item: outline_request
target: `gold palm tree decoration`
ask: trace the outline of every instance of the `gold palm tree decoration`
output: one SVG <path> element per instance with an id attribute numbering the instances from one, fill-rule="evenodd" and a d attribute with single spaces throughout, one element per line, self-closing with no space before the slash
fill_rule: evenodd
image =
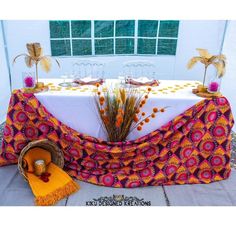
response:
<path id="1" fill-rule="evenodd" d="M 200 48 L 196 49 L 198 51 L 200 56 L 197 56 L 190 59 L 187 65 L 187 68 L 190 69 L 198 62 L 200 62 L 205 65 L 203 66 L 205 67 L 204 71 L 203 86 L 205 85 L 206 76 L 207 70 L 210 65 L 213 65 L 216 69 L 218 77 L 221 78 L 225 73 L 226 58 L 225 55 L 222 54 L 218 55 L 213 55 L 209 54 L 208 50 L 204 49 L 198 49 Z"/>
<path id="2" fill-rule="evenodd" d="M 48 55 L 43 55 L 43 50 L 40 44 L 41 43 L 30 43 L 26 45 L 28 53 L 29 54 L 25 53 L 19 55 L 14 58 L 13 63 L 15 63 L 17 58 L 24 56 L 25 58 L 25 62 L 27 66 L 27 67 L 31 68 L 34 64 L 35 65 L 36 71 L 36 82 L 38 85 L 38 63 L 45 72 L 49 72 L 50 71 L 52 66 L 51 61 L 51 59 L 52 57 Z M 57 59 L 54 58 L 58 66 L 60 67 L 60 65 Z"/>

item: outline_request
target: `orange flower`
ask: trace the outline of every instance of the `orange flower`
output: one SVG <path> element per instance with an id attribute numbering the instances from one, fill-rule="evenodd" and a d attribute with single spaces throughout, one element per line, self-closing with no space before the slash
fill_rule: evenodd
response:
<path id="1" fill-rule="evenodd" d="M 137 128 L 138 131 L 141 131 L 142 129 L 141 125 L 140 127 L 139 125 Z"/>
<path id="2" fill-rule="evenodd" d="M 121 125 L 121 122 L 117 121 L 116 120 L 116 124 L 115 124 L 118 129 Z"/>
<path id="3" fill-rule="evenodd" d="M 103 96 L 99 98 L 100 103 L 101 102 L 104 102 L 105 100 L 105 98 Z"/>
<path id="4" fill-rule="evenodd" d="M 166 109 L 162 108 L 161 107 L 160 112 L 164 112 L 165 110 Z"/>
<path id="5" fill-rule="evenodd" d="M 138 107 L 135 112 L 136 113 L 138 114 L 140 111 L 140 109 Z"/>
<path id="6" fill-rule="evenodd" d="M 158 112 L 158 108 L 153 108 L 153 112 L 156 113 Z"/>
<path id="7" fill-rule="evenodd" d="M 140 122 L 140 125 L 143 126 L 144 124 L 144 122 Z"/>
<path id="8" fill-rule="evenodd" d="M 98 83 L 96 83 L 96 87 L 99 87 L 101 85 Z"/>
<path id="9" fill-rule="evenodd" d="M 133 120 L 135 120 L 133 121 L 137 123 L 138 121 L 139 120 L 137 115 L 135 115 Z"/>
<path id="10" fill-rule="evenodd" d="M 101 93 L 99 90 L 97 93 L 100 97 Z"/>
<path id="11" fill-rule="evenodd" d="M 145 95 L 145 99 L 148 99 L 148 95 Z"/>
<path id="12" fill-rule="evenodd" d="M 147 123 L 151 120 L 149 118 L 145 118 L 145 122 Z"/>
<path id="13" fill-rule="evenodd" d="M 143 105 L 141 104 L 139 106 L 141 109 Z"/>
<path id="14" fill-rule="evenodd" d="M 156 115 L 153 113 L 151 115 L 152 118 L 155 118 Z"/>
<path id="15" fill-rule="evenodd" d="M 101 102 L 100 100 L 100 105 L 103 106 L 104 102 Z"/>
<path id="16" fill-rule="evenodd" d="M 152 90 L 149 86 L 148 91 L 149 92 Z"/>
<path id="17" fill-rule="evenodd" d="M 104 114 L 105 112 L 102 108 L 100 111 L 101 114 Z"/>
<path id="18" fill-rule="evenodd" d="M 143 111 L 141 115 L 144 116 L 147 114 L 144 112 Z"/>
<path id="19" fill-rule="evenodd" d="M 143 105 L 147 102 L 144 100 L 140 102 L 142 103 L 141 104 Z"/>

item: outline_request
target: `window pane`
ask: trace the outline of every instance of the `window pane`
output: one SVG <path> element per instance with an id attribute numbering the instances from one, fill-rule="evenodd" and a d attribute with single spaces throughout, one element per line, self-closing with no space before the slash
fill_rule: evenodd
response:
<path id="1" fill-rule="evenodd" d="M 160 21 L 159 37 L 178 37 L 178 33 L 179 21 Z"/>
<path id="2" fill-rule="evenodd" d="M 116 21 L 116 36 L 134 36 L 135 21 L 133 20 L 120 20 Z"/>
<path id="3" fill-rule="evenodd" d="M 72 33 L 72 37 L 81 38 L 90 38 L 91 36 L 91 21 L 71 21 L 71 27 Z"/>
<path id="4" fill-rule="evenodd" d="M 175 55 L 176 53 L 177 40 L 173 39 L 159 39 L 158 42 L 158 49 L 157 54 L 168 55 Z"/>
<path id="5" fill-rule="evenodd" d="M 95 42 L 95 54 L 98 55 L 114 54 L 113 45 L 113 39 L 96 39 Z"/>
<path id="6" fill-rule="evenodd" d="M 116 54 L 134 54 L 134 39 L 126 38 L 119 38 L 121 39 L 116 39 Z"/>
<path id="7" fill-rule="evenodd" d="M 72 40 L 72 43 L 73 55 L 91 55 L 92 53 L 91 40 Z"/>
<path id="8" fill-rule="evenodd" d="M 157 33 L 158 21 L 150 20 L 139 20 L 138 23 L 138 36 L 145 37 L 156 37 L 157 35 Z"/>
<path id="9" fill-rule="evenodd" d="M 51 40 L 51 52 L 52 56 L 71 56 L 71 53 L 70 40 Z"/>
<path id="10" fill-rule="evenodd" d="M 156 39 L 138 39 L 138 54 L 155 54 L 156 48 Z"/>
<path id="11" fill-rule="evenodd" d="M 95 21 L 94 25 L 95 29 L 94 28 L 95 32 L 95 37 L 113 37 L 114 31 L 114 21 Z"/>
<path id="12" fill-rule="evenodd" d="M 69 26 L 69 21 L 50 21 L 50 37 L 53 38 L 68 38 L 70 37 Z"/>

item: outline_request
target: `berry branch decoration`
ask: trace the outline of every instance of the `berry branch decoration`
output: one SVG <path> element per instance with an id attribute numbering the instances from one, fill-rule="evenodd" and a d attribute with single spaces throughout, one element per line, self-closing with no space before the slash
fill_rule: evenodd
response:
<path id="1" fill-rule="evenodd" d="M 116 88 L 104 89 L 100 84 L 96 84 L 97 88 L 95 95 L 95 102 L 98 113 L 102 122 L 102 126 L 106 132 L 108 141 L 117 142 L 126 141 L 129 134 L 135 129 L 141 131 L 144 125 L 150 122 L 150 120 L 156 118 L 157 112 L 165 112 L 167 107 L 159 108 L 154 107 L 151 113 L 149 114 L 142 112 L 142 108 L 144 107 L 147 102 L 149 95 L 151 91 L 151 87 L 148 87 L 146 93 L 142 94 L 139 90 L 130 86 L 123 88 Z"/>

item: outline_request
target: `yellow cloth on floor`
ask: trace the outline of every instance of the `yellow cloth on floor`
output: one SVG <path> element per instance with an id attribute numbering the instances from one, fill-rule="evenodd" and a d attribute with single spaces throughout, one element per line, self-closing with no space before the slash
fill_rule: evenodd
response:
<path id="1" fill-rule="evenodd" d="M 25 172 L 28 179 L 29 184 L 35 197 L 35 201 L 36 205 L 44 206 L 53 205 L 58 201 L 62 199 L 79 190 L 79 185 L 75 182 L 72 179 L 67 173 L 50 161 L 51 161 L 51 153 L 46 150 L 39 148 L 34 148 L 29 150 L 26 154 L 24 158 L 28 166 L 28 170 L 32 170 L 33 168 L 34 161 L 39 159 L 44 160 L 47 165 L 47 172 L 51 174 L 48 182 L 45 182 L 33 173 Z"/>

